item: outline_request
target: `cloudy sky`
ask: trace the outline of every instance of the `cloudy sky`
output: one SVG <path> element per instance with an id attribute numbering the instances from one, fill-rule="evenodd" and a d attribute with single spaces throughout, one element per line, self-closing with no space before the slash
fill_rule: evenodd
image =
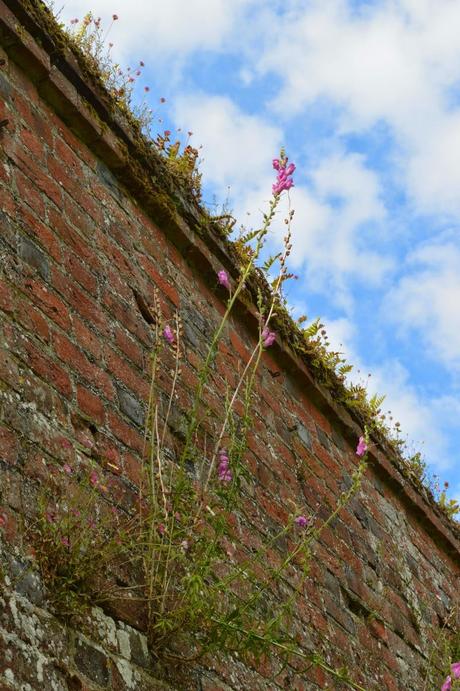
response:
<path id="1" fill-rule="evenodd" d="M 193 130 L 192 143 L 202 146 L 205 202 L 229 202 L 239 222 L 256 225 L 270 194 L 272 178 L 271 161 L 283 144 L 297 168 L 292 200 L 295 210 L 293 267 L 300 277 L 290 289 L 290 300 L 296 315 L 321 316 L 331 337 L 368 382 L 370 392 L 386 393 L 385 409 L 390 409 L 410 439 L 410 449 L 423 451 L 432 471 L 450 482 L 452 495 L 460 497 L 460 455 L 458 449 L 460 407 L 460 0 L 223 0 L 66 0 L 59 17 L 65 22 L 92 9 L 108 27 L 113 12 L 119 16 L 107 37 L 120 64 L 136 67 L 141 59 L 146 65 L 141 84 L 150 86 L 149 98 L 163 128 Z M 280 243 L 276 227 L 270 239 L 274 247 Z M 64 0 L 55 0 L 55 10 L 60 10 Z"/>

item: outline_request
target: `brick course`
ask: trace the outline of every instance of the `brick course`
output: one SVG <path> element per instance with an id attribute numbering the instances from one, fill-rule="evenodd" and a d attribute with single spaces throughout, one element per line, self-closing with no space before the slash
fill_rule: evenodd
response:
<path id="1" fill-rule="evenodd" d="M 178 307 L 183 318 L 186 360 L 180 389 L 177 424 L 170 432 L 171 453 L 180 437 L 180 414 L 190 402 L 198 367 L 210 334 L 222 314 L 224 296 L 216 284 L 215 271 L 224 264 L 231 270 L 231 260 L 219 239 L 194 232 L 193 207 L 169 213 L 156 207 L 140 184 L 127 174 L 123 153 L 134 148 L 129 130 L 109 117 L 103 128 L 105 102 L 91 86 L 84 94 L 78 66 L 70 55 L 64 67 L 51 66 L 49 53 L 32 38 L 25 0 L 0 0 L 0 57 L 7 62 L 0 69 L 0 117 L 10 121 L 0 133 L 0 512 L 8 514 L 5 555 L 14 543 L 17 519 L 50 463 L 61 465 L 80 452 L 109 469 L 107 462 L 120 468 L 119 493 L 126 492 L 139 477 L 143 444 L 142 427 L 149 388 L 148 362 L 152 336 L 135 296 L 140 295 L 148 306 L 157 288 L 167 317 Z M 460 567 L 458 534 L 441 513 L 404 478 L 385 448 L 376 450 L 360 491 L 324 534 L 315 549 L 309 577 L 297 607 L 296 625 L 306 641 L 321 647 L 332 667 L 347 663 L 359 682 L 368 689 L 419 689 L 438 624 L 444 621 L 458 594 Z M 122 610 L 115 619 L 95 609 L 89 630 L 68 630 L 45 610 L 40 591 L 5 587 L 0 615 L 0 686 L 15 689 L 136 689 L 184 688 L 214 690 L 339 688 L 317 668 L 302 673 L 294 667 L 278 673 L 269 659 L 250 670 L 235 659 L 229 663 L 219 660 L 168 687 L 158 680 L 141 634 L 124 622 Z M 285 524 L 293 500 L 325 516 L 349 482 L 356 464 L 354 445 L 360 427 L 315 383 L 307 365 L 294 356 L 286 344 L 279 344 L 264 356 L 255 393 L 254 424 L 248 439 L 247 462 L 255 481 L 243 501 L 248 524 L 241 527 L 241 545 L 257 545 L 257 530 L 265 533 Z M 241 306 L 228 323 L 206 403 L 218 414 L 226 380 L 231 381 L 248 359 L 255 332 L 254 312 Z M 84 101 L 92 97 L 100 117 Z M 275 565 L 280 555 L 275 551 L 268 556 Z"/>

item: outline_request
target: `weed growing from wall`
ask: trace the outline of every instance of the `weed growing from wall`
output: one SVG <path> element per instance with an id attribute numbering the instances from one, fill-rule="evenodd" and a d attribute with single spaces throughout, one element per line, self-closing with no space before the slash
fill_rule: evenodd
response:
<path id="1" fill-rule="evenodd" d="M 227 295 L 225 311 L 211 339 L 198 371 L 196 387 L 188 409 L 177 411 L 183 361 L 181 315 L 164 322 L 158 294 L 152 307 L 154 343 L 151 359 L 151 383 L 145 434 L 145 463 L 143 477 L 130 506 L 116 507 L 113 503 L 114 492 L 100 468 L 63 464 L 42 487 L 35 516 L 26 525 L 25 538 L 31 547 L 32 564 L 39 570 L 55 610 L 66 617 L 81 613 L 89 604 L 114 602 L 123 598 L 142 609 L 151 650 L 166 666 L 175 660 L 192 664 L 232 654 L 251 664 L 270 658 L 274 676 L 295 659 L 297 672 L 315 665 L 350 688 L 363 690 L 345 667 L 336 670 L 328 664 L 323 650 L 303 646 L 305 630 L 295 615 L 298 598 L 303 596 L 315 542 L 359 489 L 365 470 L 369 439 L 366 431 L 359 440 L 356 452 L 358 460 L 350 487 L 339 496 L 328 517 L 320 519 L 304 506 L 291 504 L 285 522 L 268 522 L 265 515 L 255 519 L 248 507 L 248 489 L 254 481 L 245 461 L 247 435 L 253 424 L 254 390 L 258 368 L 266 350 L 273 348 L 278 336 L 271 323 L 281 304 L 283 286 L 289 275 L 287 264 L 291 249 L 291 209 L 287 217 L 283 251 L 268 261 L 264 270 L 273 276 L 270 295 L 258 295 L 258 336 L 240 375 L 226 381 L 226 394 L 218 410 L 206 403 L 219 360 L 221 343 L 237 300 L 244 291 L 262 251 L 281 198 L 292 185 L 294 167 L 283 153 L 273 163 L 277 175 L 270 204 L 261 228 L 246 237 L 250 250 L 238 276 L 232 278 L 223 268 L 216 274 L 216 288 Z M 186 415 L 186 425 L 179 450 L 173 455 L 168 445 L 170 417 L 178 412 Z"/>

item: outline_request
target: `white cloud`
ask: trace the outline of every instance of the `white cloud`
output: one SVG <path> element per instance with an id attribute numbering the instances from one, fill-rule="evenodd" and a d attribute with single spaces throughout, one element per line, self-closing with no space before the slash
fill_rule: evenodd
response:
<path id="1" fill-rule="evenodd" d="M 387 0 L 360 12 L 352 11 L 351 4 L 344 0 L 314 1 L 307 3 L 294 3 L 292 12 L 286 12 L 267 41 L 267 48 L 259 57 L 258 68 L 261 73 L 275 73 L 281 78 L 282 86 L 274 104 L 279 115 L 297 114 L 320 98 L 325 98 L 341 109 L 340 124 L 342 131 L 362 131 L 380 121 L 385 121 L 395 136 L 398 149 L 398 162 L 404 174 L 408 192 L 420 211 L 442 211 L 460 215 L 460 119 L 457 111 L 453 112 L 449 102 L 449 89 L 457 88 L 460 77 L 460 43 L 457 36 L 460 23 L 460 3 L 452 0 Z"/>
<path id="2" fill-rule="evenodd" d="M 434 242 L 423 245 L 408 258 L 409 274 L 404 276 L 396 287 L 390 291 L 386 300 L 385 311 L 388 320 L 399 325 L 406 333 L 414 329 L 418 331 L 424 343 L 428 345 L 436 357 L 440 357 L 448 365 L 460 370 L 460 248 L 452 241 L 443 241 L 441 237 L 438 242 Z"/>
<path id="3" fill-rule="evenodd" d="M 90 8 L 94 16 L 101 16 L 105 25 L 109 26 L 113 12 L 119 14 L 119 20 L 111 30 L 110 39 L 124 56 L 131 54 L 134 58 L 143 59 L 147 64 L 150 57 L 159 57 L 176 58 L 195 50 L 219 50 L 232 31 L 245 8 L 251 4 L 252 0 L 186 0 L 168 0 L 164 1 L 138 0 L 131 2 L 124 0 L 93 0 L 89 6 L 87 0 L 66 0 L 60 18 L 67 20 L 74 17 L 82 18 Z M 55 10 L 61 4 L 56 1 Z"/>
<path id="4" fill-rule="evenodd" d="M 201 168 L 207 182 L 211 182 L 218 191 L 221 198 L 225 198 L 229 185 L 232 198 L 236 200 L 241 211 L 255 209 L 247 205 L 252 197 L 257 197 L 257 207 L 271 192 L 271 162 L 274 154 L 279 151 L 282 140 L 281 130 L 265 121 L 261 116 L 244 113 L 230 98 L 205 94 L 181 95 L 174 104 L 174 116 L 176 123 L 186 129 L 190 128 L 194 134 L 194 141 L 203 145 L 203 161 Z"/>
<path id="5" fill-rule="evenodd" d="M 310 188 L 300 185 L 291 191 L 292 204 L 295 211 L 293 226 L 293 241 L 294 249 L 290 264 L 299 271 L 305 264 L 304 283 L 309 290 L 329 291 L 331 300 L 346 309 L 350 309 L 350 297 L 347 286 L 351 279 L 378 285 L 392 266 L 392 259 L 379 253 L 370 246 L 369 239 L 381 234 L 386 212 L 380 198 L 379 184 L 376 175 L 366 167 L 364 159 L 356 154 L 337 153 L 325 159 L 310 172 L 311 184 Z M 285 233 L 282 225 L 278 232 Z"/>

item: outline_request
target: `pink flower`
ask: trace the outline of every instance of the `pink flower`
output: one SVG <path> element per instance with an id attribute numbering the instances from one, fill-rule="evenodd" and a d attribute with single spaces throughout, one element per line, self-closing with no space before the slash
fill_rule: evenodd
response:
<path id="1" fill-rule="evenodd" d="M 309 522 L 309 519 L 306 517 L 302 515 L 300 515 L 295 518 L 295 524 L 300 527 L 303 528 L 307 526 Z"/>
<path id="2" fill-rule="evenodd" d="M 230 291 L 231 288 L 229 279 L 228 275 L 226 271 L 222 269 L 217 274 L 219 284 L 223 286 L 228 290 Z"/>
<path id="3" fill-rule="evenodd" d="M 271 331 L 266 327 L 265 326 L 262 332 L 262 338 L 263 346 L 266 348 L 270 347 L 275 341 L 276 339 L 276 333 Z"/>
<path id="4" fill-rule="evenodd" d="M 358 442 L 357 448 L 356 450 L 356 454 L 360 457 L 364 456 L 368 449 L 368 446 L 363 436 L 360 436 Z"/>
<path id="5" fill-rule="evenodd" d="M 229 460 L 226 449 L 221 449 L 219 452 L 218 477 L 219 481 L 226 483 L 231 482 L 233 477 L 231 472 L 229 468 Z"/>
<path id="6" fill-rule="evenodd" d="M 288 161 L 287 156 L 282 158 L 273 160 L 273 168 L 278 171 L 278 174 L 275 182 L 272 187 L 272 191 L 275 196 L 279 195 L 284 191 L 290 189 L 294 184 L 292 176 L 296 168 L 293 163 L 287 165 Z"/>
<path id="7" fill-rule="evenodd" d="M 96 487 L 99 483 L 99 477 L 96 471 L 94 470 L 90 472 L 89 480 L 92 486 Z"/>
<path id="8" fill-rule="evenodd" d="M 451 664 L 451 673 L 454 679 L 460 679 L 460 661 Z M 449 675 L 446 679 L 442 687 L 441 686 L 441 691 L 450 691 L 452 687 L 452 677 Z"/>
<path id="9" fill-rule="evenodd" d="M 70 547 L 70 541 L 68 537 L 66 536 L 62 536 L 61 538 L 61 542 L 64 546 L 69 547 Z"/>
<path id="10" fill-rule="evenodd" d="M 7 523 L 7 518 L 8 518 L 6 513 L 1 513 L 0 516 L 0 528 L 4 527 Z"/>
<path id="11" fill-rule="evenodd" d="M 162 523 L 158 525 L 157 529 L 158 533 L 162 536 L 165 534 L 166 530 L 165 526 Z"/>
<path id="12" fill-rule="evenodd" d="M 71 466 L 67 463 L 65 463 L 63 467 L 63 469 L 65 473 L 70 475 L 73 472 Z"/>
<path id="13" fill-rule="evenodd" d="M 168 343 L 172 345 L 174 342 L 174 335 L 173 331 L 170 326 L 170 325 L 167 324 L 163 332 L 164 337 Z"/>

